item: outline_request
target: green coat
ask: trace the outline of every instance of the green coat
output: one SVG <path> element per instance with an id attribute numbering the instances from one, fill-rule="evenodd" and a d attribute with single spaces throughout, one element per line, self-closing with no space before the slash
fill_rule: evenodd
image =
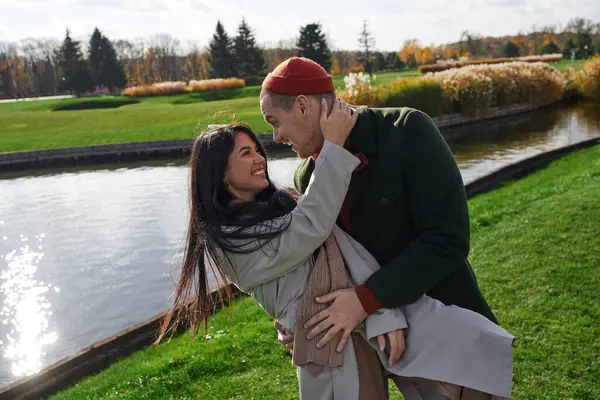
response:
<path id="1" fill-rule="evenodd" d="M 497 322 L 479 288 L 474 274 L 467 260 L 470 244 L 470 227 L 466 195 L 461 174 L 450 150 L 434 122 L 424 113 L 410 108 L 388 109 L 372 109 L 360 107 L 360 116 L 350 136 L 350 152 L 362 152 L 369 162 L 362 170 L 354 172 L 347 196 L 352 236 L 358 241 L 375 257 L 382 267 L 366 281 L 367 287 L 386 308 L 394 308 L 415 302 L 424 293 L 447 304 L 452 304 L 475 311 Z M 294 179 L 296 188 L 303 193 L 307 186 L 314 167 L 314 161 L 310 158 L 303 161 L 296 171 Z"/>

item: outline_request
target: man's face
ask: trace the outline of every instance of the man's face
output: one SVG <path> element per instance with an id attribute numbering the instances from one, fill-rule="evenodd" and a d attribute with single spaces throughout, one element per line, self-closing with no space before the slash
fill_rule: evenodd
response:
<path id="1" fill-rule="evenodd" d="M 320 115 L 320 107 L 315 106 L 315 100 L 306 96 L 298 96 L 293 104 L 291 109 L 286 111 L 283 106 L 277 106 L 273 105 L 270 94 L 263 94 L 260 101 L 261 111 L 266 122 L 273 127 L 273 135 L 276 142 L 290 145 L 300 158 L 306 158 L 313 155 L 322 148 L 324 139 L 318 123 Z"/>

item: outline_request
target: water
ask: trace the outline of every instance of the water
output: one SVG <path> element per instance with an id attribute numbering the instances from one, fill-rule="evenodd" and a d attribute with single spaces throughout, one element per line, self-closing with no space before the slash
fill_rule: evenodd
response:
<path id="1" fill-rule="evenodd" d="M 32 373 L 83 348 L 153 316 L 166 309 L 181 255 L 187 215 L 187 171 L 183 160 L 171 162 L 102 166 L 91 168 L 42 171 L 35 175 L 13 174 L 0 181 L 0 349 L 0 386 Z M 600 134 L 600 110 L 599 106 L 579 105 L 564 109 L 548 109 L 513 120 L 469 127 L 446 132 L 448 141 L 454 153 L 466 182 L 502 166 L 547 150 L 571 144 Z M 278 155 L 269 165 L 270 175 L 280 184 L 291 185 L 294 170 L 300 160 L 287 153 Z"/>

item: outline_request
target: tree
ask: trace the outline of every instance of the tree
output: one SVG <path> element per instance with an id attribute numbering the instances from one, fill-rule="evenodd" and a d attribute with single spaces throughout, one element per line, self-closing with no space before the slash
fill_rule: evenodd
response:
<path id="1" fill-rule="evenodd" d="M 597 29 L 597 26 L 591 20 L 583 18 L 574 18 L 567 23 L 565 30 L 569 35 L 569 40 L 574 40 L 575 49 L 571 48 L 568 50 L 575 50 L 575 57 L 579 59 L 584 59 L 593 54 L 592 35 Z"/>
<path id="2" fill-rule="evenodd" d="M 397 53 L 393 52 L 389 52 L 386 58 L 386 68 L 392 70 L 399 70 L 404 68 L 405 66 L 404 62 L 401 60 Z"/>
<path id="3" fill-rule="evenodd" d="M 470 56 L 476 56 L 480 54 L 481 49 L 481 45 L 482 39 L 480 35 L 467 31 L 463 31 L 461 35 L 461 52 L 465 53 L 465 48 L 462 46 L 466 46 L 466 51 L 468 51 Z"/>
<path id="4" fill-rule="evenodd" d="M 403 46 L 398 55 L 408 66 L 410 68 L 416 68 L 422 52 L 421 45 L 417 39 L 410 39 L 403 42 Z"/>
<path id="5" fill-rule="evenodd" d="M 223 25 L 218 21 L 215 32 L 209 46 L 209 56 L 211 69 L 210 78 L 226 78 L 236 76 L 234 65 L 234 60 L 231 40 L 225 31 Z"/>
<path id="6" fill-rule="evenodd" d="M 301 57 L 306 57 L 316 62 L 323 67 L 326 71 L 330 71 L 332 66 L 331 53 L 326 40 L 325 35 L 322 31 L 320 23 L 311 23 L 300 28 L 300 35 L 297 44 L 297 55 Z"/>
<path id="7" fill-rule="evenodd" d="M 553 54 L 560 53 L 560 49 L 556 42 L 554 41 L 550 41 L 546 43 L 545 43 L 543 47 L 541 49 L 541 54 Z"/>
<path id="8" fill-rule="evenodd" d="M 503 50 L 503 55 L 506 57 L 518 57 L 519 55 L 519 47 L 514 41 L 510 40 L 506 42 L 506 43 Z"/>
<path id="9" fill-rule="evenodd" d="M 109 39 L 102 35 L 97 27 L 94 31 L 90 40 L 89 53 L 89 62 L 94 86 L 97 87 L 101 86 L 106 87 L 112 92 L 113 88 L 121 88 L 125 87 L 126 81 L 124 70 L 118 61 L 117 54 L 112 44 Z"/>
<path id="10" fill-rule="evenodd" d="M 431 64 L 436 62 L 436 57 L 434 53 L 429 47 L 425 47 L 422 51 L 421 53 L 420 62 L 422 64 Z"/>
<path id="11" fill-rule="evenodd" d="M 238 76 L 245 77 L 265 75 L 266 65 L 263 53 L 257 44 L 253 33 L 244 18 L 238 28 L 238 34 L 234 40 L 234 52 L 235 66 Z"/>
<path id="12" fill-rule="evenodd" d="M 343 72 L 342 71 L 338 57 L 337 57 L 334 55 L 332 55 L 332 65 L 330 73 L 333 75 L 339 75 Z"/>
<path id="13" fill-rule="evenodd" d="M 411 53 L 408 57 L 407 64 L 408 68 L 414 69 L 415 68 L 419 65 L 418 64 L 414 53 Z"/>
<path id="14" fill-rule="evenodd" d="M 577 52 L 577 49 L 574 41 L 573 38 L 569 38 L 565 43 L 563 47 L 563 56 L 570 59 L 571 57 L 575 57 Z"/>
<path id="15" fill-rule="evenodd" d="M 363 27 L 359 35 L 358 42 L 360 47 L 363 51 L 361 55 L 361 59 L 363 63 L 365 71 L 370 75 L 372 74 L 373 66 L 372 59 L 371 61 L 372 50 L 375 45 L 375 41 L 367 27 L 367 22 L 365 19 L 363 22 Z"/>
<path id="16" fill-rule="evenodd" d="M 379 52 L 375 52 L 372 58 L 373 62 L 373 70 L 375 71 L 379 71 L 387 69 L 387 61 L 383 53 Z"/>
<path id="17" fill-rule="evenodd" d="M 68 29 L 62 45 L 58 51 L 58 64 L 62 74 L 62 81 L 60 84 L 60 91 L 72 91 L 79 95 L 93 88 L 93 79 L 88 64 L 83 58 L 80 49 L 80 42 L 71 39 Z"/>
<path id="18" fill-rule="evenodd" d="M 56 80 L 55 69 L 53 64 L 49 56 L 48 56 L 45 62 L 44 61 L 44 66 L 42 76 L 41 86 L 42 90 L 42 94 L 52 95 L 56 94 Z"/>

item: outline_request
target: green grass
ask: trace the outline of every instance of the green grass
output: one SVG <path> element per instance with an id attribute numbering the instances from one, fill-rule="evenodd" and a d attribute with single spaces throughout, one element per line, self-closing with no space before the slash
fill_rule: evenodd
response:
<path id="1" fill-rule="evenodd" d="M 37 101 L 18 103 L 9 103 L 0 105 L 0 152 L 16 151 L 141 141 L 192 138 L 209 124 L 230 122 L 234 120 L 248 122 L 256 132 L 266 132 L 271 129 L 263 120 L 259 107 L 258 97 L 249 97 L 229 100 L 175 105 L 169 103 L 175 99 L 169 96 L 144 99 L 141 103 L 129 105 L 113 109 L 102 109 L 54 112 L 50 110 L 66 100 L 50 101 Z"/>
<path id="2" fill-rule="evenodd" d="M 376 72 L 372 74 L 376 77 L 371 83 L 376 86 L 381 84 L 390 82 L 402 77 L 406 77 L 407 78 L 419 76 L 421 75 L 419 71 L 415 69 L 407 69 L 399 71 Z M 333 78 L 334 86 L 337 91 L 345 88 L 344 79 L 345 75 L 334 75 Z"/>
<path id="3" fill-rule="evenodd" d="M 470 201 L 472 228 L 472 246 L 471 259 L 483 292 L 503 326 L 516 336 L 514 352 L 515 367 L 513 399 L 600 399 L 600 324 L 600 196 L 600 146 L 565 157 L 544 170 L 490 193 L 476 197 Z M 249 297 L 234 302 L 232 321 L 228 321 L 227 312 L 220 312 L 210 320 L 210 340 L 204 345 L 184 334 L 167 344 L 141 351 L 51 399 L 57 400 L 114 399 L 293 399 L 298 397 L 295 373 L 287 351 L 276 342 L 276 334 L 271 321 Z M 391 399 L 401 399 L 394 388 Z"/>
<path id="4" fill-rule="evenodd" d="M 588 60 L 577 60 L 563 59 L 557 62 L 552 62 L 549 64 L 558 69 L 564 69 L 573 67 L 574 68 L 579 68 Z"/>
<path id="5" fill-rule="evenodd" d="M 235 121 L 246 122 L 258 133 L 270 132 L 271 128 L 264 121 L 260 112 L 258 99 L 260 87 L 254 86 L 240 89 L 178 95 L 149 97 L 134 100 L 141 100 L 140 104 L 132 104 L 110 109 L 99 109 L 110 101 L 115 101 L 116 97 L 18 102 L 0 104 L 0 152 L 6 152 L 143 141 L 192 138 L 212 123 L 225 123 Z M 419 74 L 414 69 L 397 72 L 388 72 L 377 75 L 376 84 L 392 81 L 401 76 L 408 76 Z M 94 107 L 95 102 L 98 109 L 55 112 L 56 108 L 79 106 L 85 102 L 85 107 Z M 343 77 L 335 76 L 336 85 L 343 85 Z"/>

